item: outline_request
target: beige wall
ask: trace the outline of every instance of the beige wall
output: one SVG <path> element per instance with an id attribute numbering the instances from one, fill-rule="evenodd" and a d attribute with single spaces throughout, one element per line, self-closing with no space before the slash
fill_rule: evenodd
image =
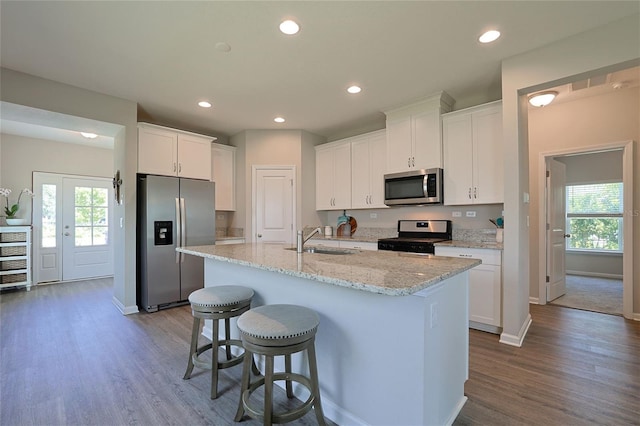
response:
<path id="1" fill-rule="evenodd" d="M 297 187 L 296 192 L 296 226 L 301 229 L 307 221 L 319 222 L 315 208 L 315 152 L 311 152 L 314 146 L 325 141 L 322 137 L 300 130 L 247 130 L 231 137 L 231 145 L 237 146 L 237 208 L 232 226 L 244 228 L 247 241 L 253 241 L 252 216 L 253 212 L 251 187 L 252 167 L 260 165 L 287 166 L 295 166 Z"/>
<path id="2" fill-rule="evenodd" d="M 502 342 L 516 345 L 521 342 L 529 323 L 530 268 L 538 268 L 538 264 L 531 265 L 528 220 L 530 208 L 526 201 L 526 195 L 529 191 L 529 151 L 527 106 L 525 94 L 563 84 L 593 75 L 624 68 L 640 63 L 640 42 L 638 36 L 640 16 L 634 15 L 503 61 L 502 73 L 503 127 L 505 166 L 505 179 L 509 184 L 505 186 L 505 246 L 503 266 L 504 331 L 500 338 Z M 640 312 L 640 281 L 637 274 L 632 278 L 635 289 L 633 312 Z M 640 238 L 635 238 L 634 263 L 639 265 Z M 640 237 L 640 217 L 633 217 L 635 232 Z M 639 189 L 635 189 L 634 211 L 640 204 Z M 637 183 L 637 160 L 634 179 Z M 535 242 L 532 250 L 538 250 Z"/>
<path id="3" fill-rule="evenodd" d="M 529 108 L 529 157 L 531 202 L 530 209 L 530 242 L 537 245 L 539 233 L 544 231 L 539 227 L 541 205 L 540 201 L 544 195 L 544 189 L 539 187 L 539 171 L 540 153 L 556 152 L 578 148 L 588 151 L 591 147 L 609 143 L 630 140 L 640 141 L 640 89 L 637 87 L 613 91 L 603 95 L 589 97 L 569 102 L 564 102 L 542 108 Z M 601 154 L 584 157 L 565 157 L 568 184 L 598 180 L 622 179 L 622 154 L 619 150 L 617 153 Z M 608 256 L 603 257 L 567 254 L 567 270 L 609 275 L 622 275 L 622 257 Z M 546 260 L 540 258 L 538 249 L 530 252 L 530 295 L 534 300 L 539 299 L 540 277 L 538 265 Z M 636 150 L 636 165 L 640 164 L 640 151 Z"/>
<path id="4" fill-rule="evenodd" d="M 120 169 L 123 182 L 123 204 L 115 208 L 114 217 L 123 219 L 123 227 L 114 231 L 114 303 L 124 313 L 137 312 L 136 301 L 136 183 L 137 157 L 137 103 L 45 79 L 1 68 L 0 73 L 0 100 L 15 104 L 119 125 L 121 129 L 114 139 L 114 150 L 111 174 Z"/>
<path id="5" fill-rule="evenodd" d="M 0 145 L 4 154 L 0 161 L 0 179 L 7 187 L 13 189 L 15 196 L 23 188 L 32 188 L 32 175 L 33 171 L 89 176 L 108 177 L 112 174 L 113 160 L 113 150 L 91 147 L 68 143 L 37 139 L 5 134 L 0 134 Z M 31 203 L 23 204 L 21 201 L 21 210 L 18 217 L 31 218 Z"/>

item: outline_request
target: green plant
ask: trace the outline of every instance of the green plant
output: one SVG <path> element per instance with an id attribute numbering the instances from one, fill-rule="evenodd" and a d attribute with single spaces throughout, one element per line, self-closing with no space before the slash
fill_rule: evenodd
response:
<path id="1" fill-rule="evenodd" d="M 6 216 L 6 218 L 10 219 L 15 218 L 18 211 L 20 207 L 20 201 L 23 194 L 27 194 L 29 196 L 33 198 L 35 196 L 33 192 L 28 188 L 22 189 L 19 195 L 16 203 L 10 206 L 9 205 L 9 196 L 12 192 L 11 189 L 5 188 L 0 188 L 0 194 L 6 198 L 5 203 L 5 207 L 3 207 L 4 212 Z"/>

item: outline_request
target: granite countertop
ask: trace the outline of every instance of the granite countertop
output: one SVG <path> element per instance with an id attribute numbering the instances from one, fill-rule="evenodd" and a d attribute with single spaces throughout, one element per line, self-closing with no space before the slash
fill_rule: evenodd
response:
<path id="1" fill-rule="evenodd" d="M 242 236 L 226 236 L 224 237 L 216 237 L 216 241 L 235 240 L 243 240 L 246 238 Z"/>
<path id="2" fill-rule="evenodd" d="M 503 243 L 498 243 L 494 241 L 485 242 L 481 241 L 452 240 L 434 243 L 435 246 L 449 247 L 470 248 L 490 249 L 499 250 L 503 250 Z"/>
<path id="3" fill-rule="evenodd" d="M 298 253 L 288 245 L 276 244 L 250 244 L 195 246 L 178 248 L 177 251 L 206 258 L 243 265 L 340 286 L 393 296 L 410 295 L 434 285 L 450 277 L 479 265 L 480 261 L 476 259 L 456 258 L 383 251 L 369 251 L 347 250 L 353 254 L 341 255 L 313 253 Z"/>

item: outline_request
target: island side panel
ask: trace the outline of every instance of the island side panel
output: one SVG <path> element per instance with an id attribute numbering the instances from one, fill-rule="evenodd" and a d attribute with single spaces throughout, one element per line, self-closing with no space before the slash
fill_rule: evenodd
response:
<path id="1" fill-rule="evenodd" d="M 456 353 L 467 353 L 468 347 L 459 337 L 459 332 L 447 316 L 454 310 L 449 304 L 465 304 L 464 300 L 453 300 L 454 287 L 464 289 L 466 285 L 466 273 L 449 283 L 450 279 L 430 291 L 423 291 L 419 296 L 388 296 L 329 284 L 212 259 L 205 259 L 205 286 L 236 284 L 250 286 L 256 293 L 252 306 L 281 303 L 299 304 L 315 310 L 320 315 L 321 321 L 316 340 L 321 390 L 326 416 L 339 424 L 387 425 L 442 424 L 450 418 L 464 399 L 463 388 L 467 365 L 465 361 L 457 366 L 446 365 L 446 369 L 455 369 L 454 374 L 442 373 L 442 363 L 453 362 L 464 355 L 451 357 L 438 351 L 443 341 L 457 345 Z M 436 327 L 430 328 L 430 305 L 436 294 L 442 317 Z M 298 356 L 294 361 L 294 369 L 306 369 L 306 364 Z M 452 321 L 461 324 L 466 330 L 466 316 Z M 307 394 L 298 388 L 299 397 L 306 398 Z"/>

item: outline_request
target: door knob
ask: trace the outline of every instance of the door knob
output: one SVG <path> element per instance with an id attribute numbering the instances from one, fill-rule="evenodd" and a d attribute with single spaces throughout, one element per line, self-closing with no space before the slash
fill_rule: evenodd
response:
<path id="1" fill-rule="evenodd" d="M 69 232 L 65 232 L 64 235 L 65 236 L 70 236 L 70 233 Z"/>
<path id="2" fill-rule="evenodd" d="M 570 238 L 571 236 L 571 234 L 564 234 L 563 237 L 566 238 Z"/>
<path id="3" fill-rule="evenodd" d="M 258 239 L 259 238 L 262 238 L 262 234 L 257 234 Z"/>

